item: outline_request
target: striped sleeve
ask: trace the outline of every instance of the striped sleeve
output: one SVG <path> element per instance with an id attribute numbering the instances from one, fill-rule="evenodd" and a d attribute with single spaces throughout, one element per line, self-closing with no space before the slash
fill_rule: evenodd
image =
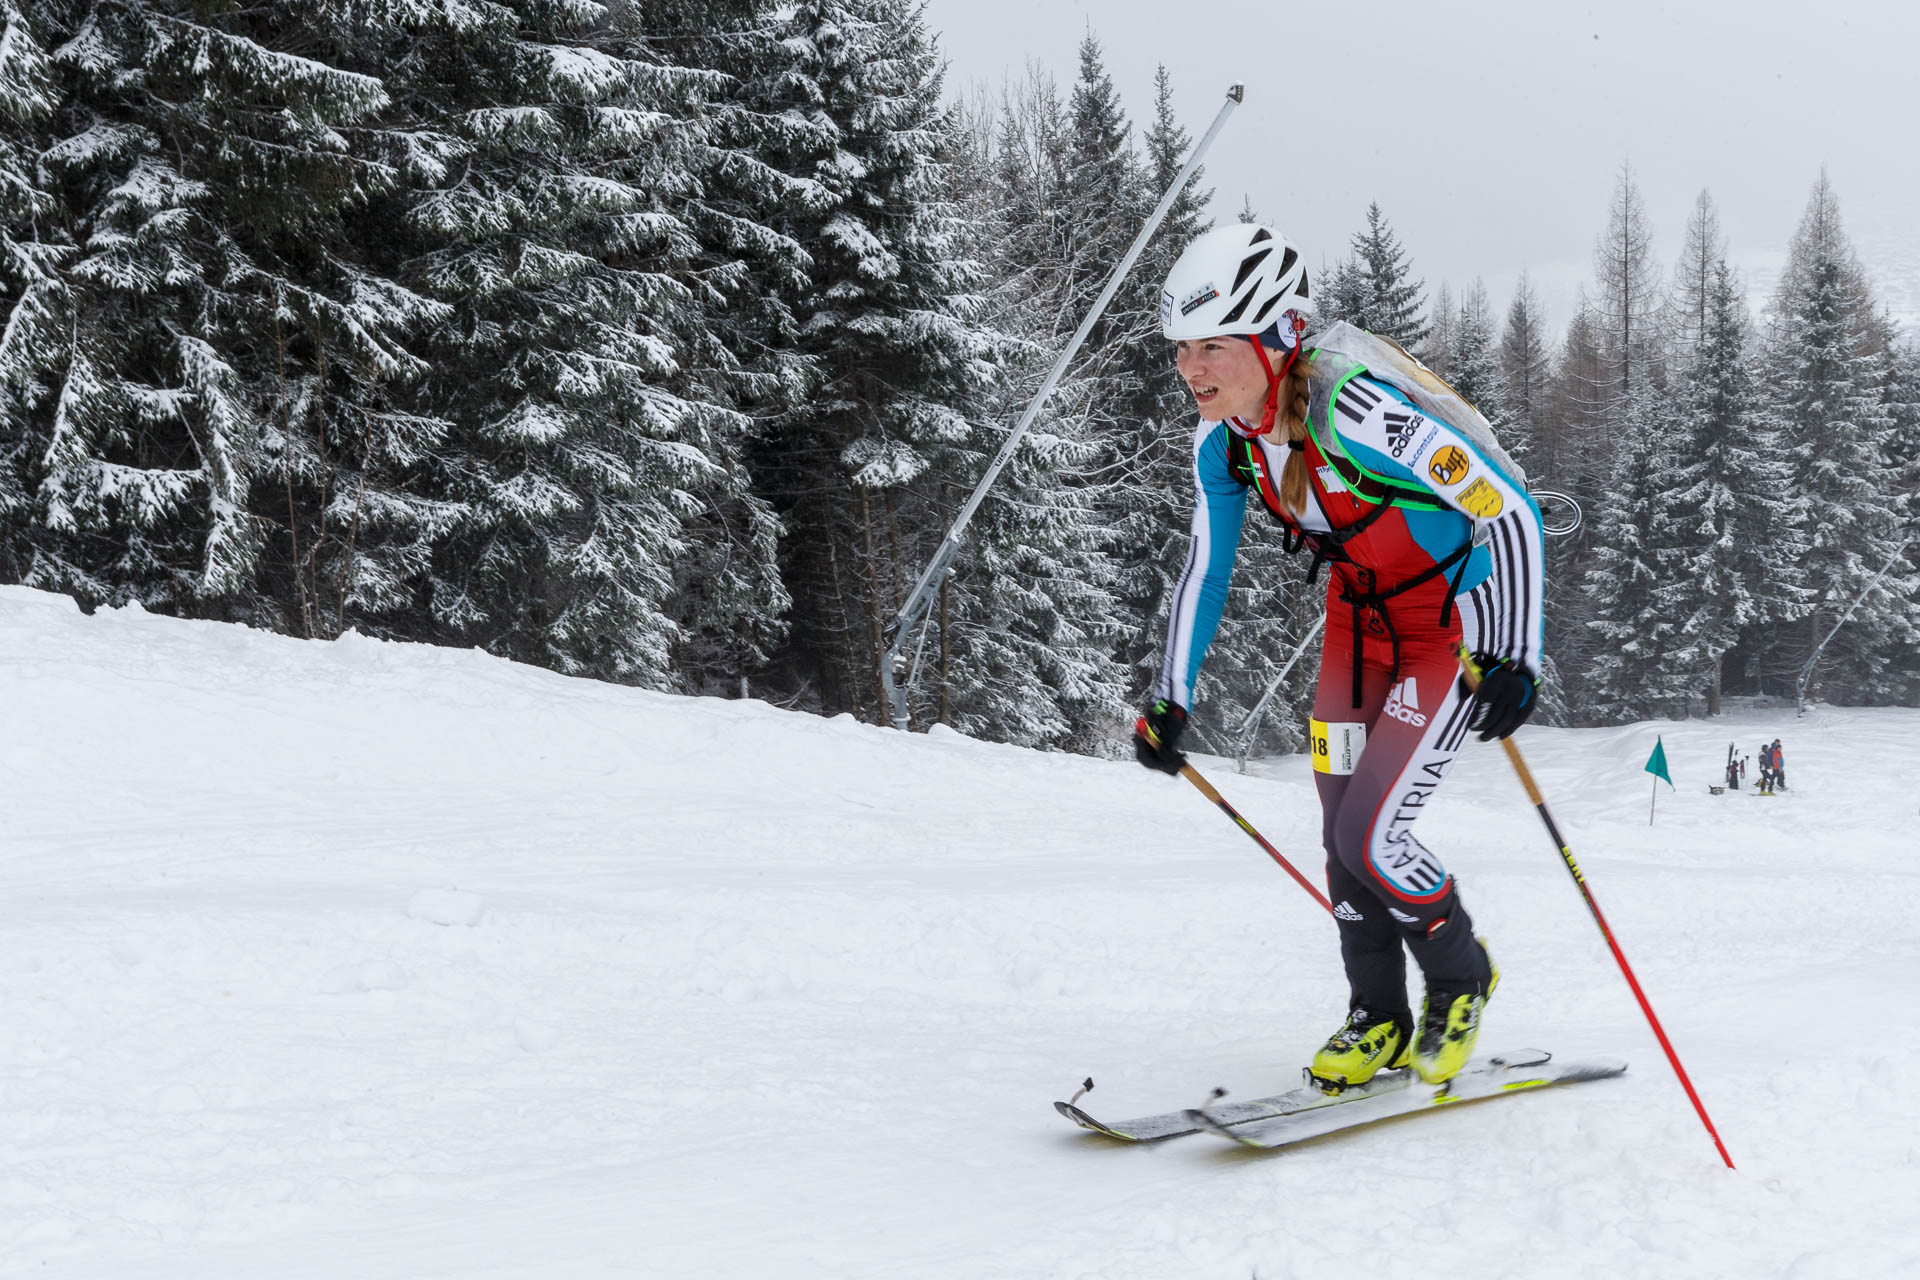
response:
<path id="1" fill-rule="evenodd" d="M 1483 581 L 1476 565 L 1469 580 L 1478 582 L 1469 592 L 1490 627 L 1480 644 L 1489 655 L 1521 662 L 1538 674 L 1542 668 L 1544 644 L 1544 532 L 1540 509 L 1523 487 L 1453 425 L 1423 412 L 1393 389 L 1356 377 L 1345 384 L 1336 403 L 1340 415 L 1336 425 L 1342 444 L 1360 463 L 1389 480 L 1422 487 L 1469 521 L 1476 547 L 1484 547 L 1489 570 Z M 1429 549 L 1437 558 L 1457 542 Z"/>
<path id="2" fill-rule="evenodd" d="M 1476 544 L 1486 547 L 1490 560 L 1490 573 L 1471 593 L 1491 629 L 1481 643 L 1487 654 L 1521 663 L 1537 674 L 1542 670 L 1544 648 L 1544 532 L 1541 512 L 1529 493 L 1463 435 L 1444 423 L 1430 417 L 1426 422 L 1439 430 L 1408 457 L 1408 469 L 1445 503 L 1471 520 Z"/>
<path id="3" fill-rule="evenodd" d="M 1224 611 L 1245 513 L 1247 489 L 1232 478 L 1228 465 L 1225 425 L 1201 421 L 1196 432 L 1193 457 L 1196 496 L 1189 554 L 1172 599 L 1165 656 L 1153 695 L 1186 708 L 1192 707 L 1193 688 Z"/>
<path id="4" fill-rule="evenodd" d="M 1491 570 L 1487 578 L 1470 592 L 1491 630 L 1482 642 L 1486 653 L 1523 664 L 1537 675 L 1542 671 L 1544 611 L 1543 543 L 1537 509 L 1530 520 L 1524 507 L 1497 517 L 1485 525 Z"/>

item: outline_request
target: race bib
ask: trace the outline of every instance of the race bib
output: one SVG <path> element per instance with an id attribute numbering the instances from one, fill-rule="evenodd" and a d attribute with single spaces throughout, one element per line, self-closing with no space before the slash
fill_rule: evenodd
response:
<path id="1" fill-rule="evenodd" d="M 1366 725 L 1362 723 L 1326 723 L 1313 718 L 1310 722 L 1309 738 L 1315 772 L 1344 776 L 1353 774 L 1363 751 L 1366 735 Z"/>

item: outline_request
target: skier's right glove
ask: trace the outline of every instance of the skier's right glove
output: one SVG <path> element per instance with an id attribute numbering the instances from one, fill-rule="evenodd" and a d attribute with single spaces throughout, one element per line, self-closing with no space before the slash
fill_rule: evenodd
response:
<path id="1" fill-rule="evenodd" d="M 1137 760 L 1145 766 L 1176 776 L 1187 763 L 1185 755 L 1176 748 L 1188 718 L 1185 709 L 1164 699 L 1157 699 L 1136 722 L 1134 740 Z"/>

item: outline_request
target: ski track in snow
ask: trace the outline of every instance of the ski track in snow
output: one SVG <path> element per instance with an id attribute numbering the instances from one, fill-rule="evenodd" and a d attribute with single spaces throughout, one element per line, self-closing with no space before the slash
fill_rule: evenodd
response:
<path id="1" fill-rule="evenodd" d="M 1720 720 L 1521 735 L 1556 817 L 1741 1168 L 1723 1170 L 1504 758 L 1475 743 L 1421 826 L 1454 870 L 1503 971 L 1481 1046 L 1625 1056 L 1628 1076 L 1386 1124 L 1259 1157 L 1199 1135 L 1152 1148 L 1117 1148 L 1076 1132 L 1049 1107 L 1091 1073 L 1090 1110 L 1116 1119 L 1200 1102 L 1215 1084 L 1242 1098 L 1283 1090 L 1345 1009 L 1332 922 L 1197 792 L 1130 764 L 1058 756 L 567 679 L 477 653 L 348 639 L 328 645 L 123 610 L 84 617 L 64 598 L 0 587 L 0 803 L 0 972 L 8 998 L 0 1029 L 0 1273 L 71 1277 L 1040 1277 L 1076 1280 L 1320 1277 L 1395 1265 L 1499 1277 L 1920 1277 L 1920 1104 L 1901 1071 L 1914 1052 L 1920 711 L 1744 708 Z M 1286 758 L 1242 778 L 1217 759 L 1198 763 L 1269 839 L 1315 875 L 1319 821 L 1306 761 Z M 1778 734 L 1794 790 L 1776 799 L 1707 795 L 1734 737 L 1746 753 Z M 1658 732 L 1679 780 L 1648 829 L 1645 759 Z"/>

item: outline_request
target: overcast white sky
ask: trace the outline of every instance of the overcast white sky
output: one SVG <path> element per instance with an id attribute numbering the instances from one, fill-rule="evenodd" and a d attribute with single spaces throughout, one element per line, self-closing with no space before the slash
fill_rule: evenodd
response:
<path id="1" fill-rule="evenodd" d="M 1920 320 L 1920 6 L 1909 0 L 1729 0 L 1716 4 L 1617 0 L 1604 6 L 1543 0 L 1481 0 L 1450 4 L 1397 0 L 1315 6 L 1222 0 L 1187 6 L 1131 0 L 927 0 L 927 18 L 950 62 L 949 92 L 1022 74 L 1030 59 L 1048 68 L 1066 92 L 1076 73 L 1077 46 L 1090 21 L 1137 127 L 1149 114 L 1155 64 L 1168 64 L 1183 121 L 1197 139 L 1234 81 L 1244 81 L 1248 95 L 1206 161 L 1218 218 L 1233 216 L 1244 194 L 1316 261 L 1340 257 L 1369 200 L 1378 199 L 1429 285 L 1484 277 L 1501 313 L 1520 268 L 1530 268 L 1557 323 L 1564 321 L 1575 285 L 1591 276 L 1592 250 L 1621 161 L 1632 161 L 1655 228 L 1662 265 L 1671 264 L 1696 193 L 1711 189 L 1734 255 L 1758 292 L 1767 288 L 1821 166 L 1826 165 L 1856 244 L 1896 312 Z"/>

